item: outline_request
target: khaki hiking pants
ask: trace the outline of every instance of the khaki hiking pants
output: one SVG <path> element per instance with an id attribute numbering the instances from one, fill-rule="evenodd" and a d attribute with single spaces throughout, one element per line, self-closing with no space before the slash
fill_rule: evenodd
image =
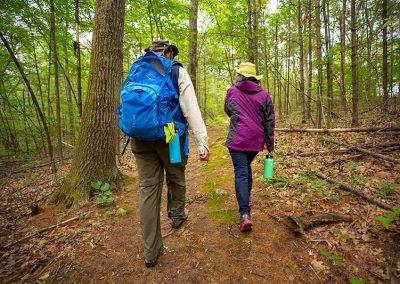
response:
<path id="1" fill-rule="evenodd" d="M 180 137 L 182 163 L 173 164 L 169 163 L 169 149 L 168 145 L 164 140 L 152 141 L 139 141 L 132 138 L 132 151 L 135 155 L 139 178 L 139 196 L 140 218 L 141 230 L 144 247 L 144 256 L 146 260 L 154 260 L 161 252 L 163 248 L 160 220 L 160 212 L 162 191 L 164 176 L 164 169 L 166 174 L 166 181 L 168 190 L 167 195 L 167 209 L 169 218 L 184 218 L 186 185 L 185 180 L 185 170 L 187 162 L 187 158 L 184 154 L 184 149 L 185 137 Z"/>

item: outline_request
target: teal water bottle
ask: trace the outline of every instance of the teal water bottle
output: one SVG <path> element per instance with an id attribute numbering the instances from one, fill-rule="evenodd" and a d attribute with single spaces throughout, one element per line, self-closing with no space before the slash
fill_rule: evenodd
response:
<path id="1" fill-rule="evenodd" d="M 273 169 L 274 165 L 273 160 L 270 154 L 269 152 L 265 160 L 264 161 L 264 175 L 263 173 L 264 178 L 268 179 L 272 179 L 273 177 Z"/>
<path id="2" fill-rule="evenodd" d="M 174 138 L 172 142 L 170 143 L 169 144 L 170 164 L 179 163 L 182 161 L 181 157 L 180 140 L 178 134 L 174 137 Z"/>

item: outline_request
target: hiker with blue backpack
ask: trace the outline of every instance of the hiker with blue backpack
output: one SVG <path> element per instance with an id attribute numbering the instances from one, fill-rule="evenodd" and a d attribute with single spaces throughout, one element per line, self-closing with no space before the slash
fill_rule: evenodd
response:
<path id="1" fill-rule="evenodd" d="M 156 266 L 158 258 L 163 250 L 163 244 L 160 221 L 160 209 L 163 183 L 165 170 L 167 189 L 167 208 L 168 216 L 172 221 L 172 228 L 179 228 L 188 219 L 188 211 L 185 207 L 185 195 L 186 191 L 185 172 L 188 156 L 188 125 L 191 128 L 199 157 L 203 161 L 208 161 L 209 156 L 207 131 L 197 101 L 194 88 L 188 73 L 179 62 L 174 60 L 179 51 L 175 45 L 171 45 L 168 40 L 158 40 L 153 42 L 151 46 L 145 50 L 146 53 L 134 62 L 122 87 L 121 98 L 122 104 L 117 110 L 120 120 L 120 128 L 130 138 L 132 151 L 135 155 L 139 178 L 139 188 L 140 224 L 144 247 L 144 255 L 146 268 Z"/>
<path id="2" fill-rule="evenodd" d="M 251 230 L 253 224 L 251 218 L 251 204 L 252 174 L 251 163 L 259 152 L 263 151 L 265 146 L 268 152 L 267 156 L 271 157 L 274 149 L 274 138 L 275 116 L 274 107 L 271 99 L 268 93 L 260 87 L 260 81 L 263 75 L 257 75 L 255 65 L 249 62 L 239 64 L 239 68 L 235 68 L 234 85 L 227 90 L 224 107 L 225 111 L 230 118 L 230 125 L 226 145 L 229 150 L 234 167 L 235 179 L 235 188 L 236 198 L 239 206 L 240 218 L 239 230 L 243 232 Z"/>

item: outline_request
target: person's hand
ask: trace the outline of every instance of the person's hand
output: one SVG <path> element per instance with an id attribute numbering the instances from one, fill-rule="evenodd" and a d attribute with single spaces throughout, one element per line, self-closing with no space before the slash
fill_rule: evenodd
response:
<path id="1" fill-rule="evenodd" d="M 209 150 L 205 147 L 204 146 L 204 150 L 203 154 L 200 155 L 200 160 L 203 161 L 209 161 L 209 155 L 210 157 Z"/>

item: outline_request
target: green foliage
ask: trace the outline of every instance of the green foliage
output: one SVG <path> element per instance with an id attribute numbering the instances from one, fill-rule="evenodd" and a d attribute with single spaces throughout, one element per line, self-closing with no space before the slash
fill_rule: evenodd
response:
<path id="1" fill-rule="evenodd" d="M 365 281 L 362 279 L 358 278 L 355 276 L 351 274 L 349 274 L 348 277 L 349 283 L 352 284 L 365 284 Z"/>
<path id="2" fill-rule="evenodd" d="M 94 193 L 100 196 L 95 201 L 97 205 L 113 203 L 115 198 L 110 196 L 112 195 L 112 192 L 110 190 L 110 184 L 101 182 L 102 181 L 95 181 L 91 183 L 92 188 L 98 190 Z"/>
<path id="3" fill-rule="evenodd" d="M 359 166 L 360 164 L 358 162 L 354 162 L 353 161 L 349 162 L 344 165 L 343 166 L 348 169 L 352 170 Z"/>
<path id="4" fill-rule="evenodd" d="M 68 217 L 69 215 L 69 211 L 65 211 L 61 213 L 58 218 L 59 222 L 61 222 L 65 220 L 67 216 Z"/>
<path id="5" fill-rule="evenodd" d="M 339 236 L 346 240 L 350 239 L 349 235 L 345 233 L 344 233 L 339 229 L 335 227 L 334 226 L 331 230 L 332 234 L 333 232 L 334 234 Z"/>
<path id="6" fill-rule="evenodd" d="M 282 188 L 286 187 L 289 183 L 286 178 L 278 176 L 274 176 L 273 178 L 269 179 L 265 179 L 262 177 L 258 179 L 259 182 L 266 187 L 272 186 L 278 188 Z"/>
<path id="7" fill-rule="evenodd" d="M 392 199 L 394 198 L 393 194 L 400 188 L 400 184 L 384 183 L 381 182 L 377 184 L 378 193 L 382 198 L 387 199 Z"/>
<path id="8" fill-rule="evenodd" d="M 376 217 L 373 219 L 379 222 L 384 226 L 384 228 L 388 229 L 393 221 L 398 217 L 400 216 L 400 207 L 398 207 L 393 210 L 394 211 L 390 211 L 387 215 L 378 217 Z"/>
<path id="9" fill-rule="evenodd" d="M 339 267 L 342 266 L 342 258 L 339 256 L 335 254 L 329 252 L 325 250 L 320 250 L 320 254 L 331 259 L 332 260 L 334 265 Z"/>
<path id="10" fill-rule="evenodd" d="M 66 240 L 67 239 L 66 236 L 62 236 L 59 238 L 59 242 L 64 243 Z"/>

